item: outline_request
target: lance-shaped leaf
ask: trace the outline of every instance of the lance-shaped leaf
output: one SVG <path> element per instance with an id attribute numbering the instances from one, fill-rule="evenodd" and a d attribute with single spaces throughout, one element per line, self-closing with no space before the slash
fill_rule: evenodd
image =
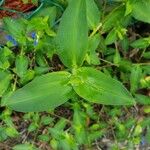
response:
<path id="1" fill-rule="evenodd" d="M 10 84 L 11 79 L 12 79 L 11 75 L 7 72 L 0 71 L 0 98 L 2 96 L 5 91 L 6 91 Z"/>
<path id="2" fill-rule="evenodd" d="M 58 51 L 57 51 L 60 57 L 60 58 L 65 65 L 70 68 L 78 66 L 81 66 L 85 57 L 87 49 L 88 37 L 88 33 L 86 15 L 86 0 L 71 0 L 71 1 L 68 6 L 63 15 L 62 18 L 58 31 L 58 34 L 56 38 L 56 42 L 58 47 Z"/>
<path id="3" fill-rule="evenodd" d="M 16 59 L 15 63 L 16 67 L 16 72 L 19 77 L 23 77 L 27 72 L 28 66 L 29 61 L 28 63 L 28 57 L 21 55 L 19 56 L 17 56 Z"/>
<path id="4" fill-rule="evenodd" d="M 88 27 L 93 30 L 93 29 L 97 29 L 96 28 L 100 22 L 101 13 L 94 0 L 86 0 L 87 12 L 87 17 Z"/>
<path id="5" fill-rule="evenodd" d="M 137 19 L 138 20 L 145 22 L 150 23 L 150 15 L 149 17 L 150 13 L 150 0 L 135 0 L 134 2 L 133 0 L 132 8 L 133 10 L 132 11 L 133 17 Z"/>
<path id="6" fill-rule="evenodd" d="M 64 103 L 69 99 L 71 94 L 72 88 L 68 83 L 70 75 L 69 73 L 65 72 L 53 72 L 55 73 L 51 73 L 38 77 L 31 82 L 24 86 L 23 88 L 19 89 L 16 91 L 9 97 L 5 100 L 3 100 L 3 105 L 5 105 L 9 107 L 14 110 L 22 112 L 29 112 L 34 111 L 36 112 L 41 111 L 45 111 L 51 109 L 53 109 L 58 106 Z"/>
<path id="7" fill-rule="evenodd" d="M 88 67 L 82 67 L 84 68 L 79 68 L 76 73 L 75 78 L 72 82 L 73 87 L 77 94 L 83 98 L 91 102 L 98 103 L 106 105 L 131 105 L 135 104 L 135 102 L 133 98 L 124 86 L 118 81 L 114 79 L 95 69 Z"/>

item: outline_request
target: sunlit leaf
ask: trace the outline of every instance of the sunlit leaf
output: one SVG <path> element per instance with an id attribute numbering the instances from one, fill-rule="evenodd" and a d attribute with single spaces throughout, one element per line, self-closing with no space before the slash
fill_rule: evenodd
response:
<path id="1" fill-rule="evenodd" d="M 60 72 L 54 73 L 56 72 L 52 73 L 51 73 L 38 77 L 28 84 L 23 87 L 24 88 L 19 89 L 16 91 L 9 97 L 5 100 L 3 100 L 3 105 L 5 105 L 9 107 L 14 110 L 23 112 L 38 111 L 45 111 L 51 109 L 53 109 L 58 106 L 64 103 L 70 98 L 70 94 L 72 90 L 71 86 L 68 85 L 70 74 L 66 72 Z"/>
<path id="2" fill-rule="evenodd" d="M 93 68 L 87 67 L 82 67 L 84 68 L 79 68 L 76 73 L 75 78 L 72 82 L 73 87 L 77 94 L 83 98 L 89 101 L 94 103 L 98 103 L 108 105 L 132 105 L 136 103 L 131 95 L 123 85 L 118 81 L 109 77 L 103 73 Z"/>
<path id="3" fill-rule="evenodd" d="M 60 58 L 65 65 L 70 68 L 78 66 L 81 66 L 84 60 L 87 49 L 88 39 L 88 33 L 86 17 L 86 0 L 75 0 L 77 1 L 72 0 L 69 4 L 62 17 L 62 18 L 61 22 L 59 26 L 58 33 L 56 40 L 58 48 L 57 52 L 58 52 Z"/>

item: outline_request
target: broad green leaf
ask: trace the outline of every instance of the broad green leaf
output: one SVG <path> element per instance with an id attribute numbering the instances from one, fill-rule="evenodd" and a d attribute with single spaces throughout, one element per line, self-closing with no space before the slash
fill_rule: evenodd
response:
<path id="1" fill-rule="evenodd" d="M 83 62 L 87 51 L 88 37 L 88 33 L 86 17 L 86 0 L 71 0 L 71 2 L 69 2 L 69 5 L 65 11 L 62 17 L 62 19 L 58 30 L 58 34 L 56 38 L 56 41 L 58 49 L 57 51 L 59 55 L 60 58 L 64 64 L 66 66 L 70 68 L 78 66 L 81 66 Z"/>
<path id="2" fill-rule="evenodd" d="M 10 74 L 6 72 L 0 71 L 0 98 L 7 89 L 10 83 L 11 79 L 12 78 Z"/>
<path id="3" fill-rule="evenodd" d="M 5 105 L 9 107 L 14 110 L 22 112 L 28 112 L 35 111 L 33 112 L 43 111 L 50 110 L 48 109 L 53 109 L 58 106 L 64 103 L 69 99 L 71 92 L 72 88 L 68 84 L 70 74 L 66 72 L 54 72 L 52 73 L 51 73 L 38 77 L 28 84 L 23 87 L 24 88 L 19 89 L 13 93 L 13 94 L 4 101 L 3 100 L 3 105 Z"/>
<path id="4" fill-rule="evenodd" d="M 78 69 L 75 75 L 75 77 L 72 81 L 72 84 L 75 91 L 78 95 L 87 100 L 91 102 L 103 104 L 108 105 L 132 105 L 136 103 L 131 95 L 123 85 L 118 81 L 109 77 L 103 73 L 93 68 L 88 67 L 84 67 Z"/>
<path id="5" fill-rule="evenodd" d="M 92 30 L 93 30 L 97 27 L 100 22 L 101 13 L 96 4 L 94 0 L 86 0 L 87 16 L 88 27 Z"/>
<path id="6" fill-rule="evenodd" d="M 150 10 L 150 0 L 137 0 L 133 2 L 132 5 L 132 13 L 133 17 L 137 19 L 138 20 L 148 23 L 150 23 L 150 16 L 149 18 Z"/>

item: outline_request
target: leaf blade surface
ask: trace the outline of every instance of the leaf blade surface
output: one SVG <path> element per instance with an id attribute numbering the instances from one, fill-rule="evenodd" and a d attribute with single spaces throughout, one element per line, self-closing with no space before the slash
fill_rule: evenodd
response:
<path id="1" fill-rule="evenodd" d="M 77 94 L 83 98 L 91 102 L 98 103 L 106 105 L 133 105 L 135 102 L 133 98 L 124 86 L 118 81 L 112 78 L 107 76 L 103 73 L 95 69 L 88 67 L 81 67 L 83 68 L 79 68 L 76 75 L 78 82 L 75 84 L 73 84 L 73 87 Z"/>
<path id="2" fill-rule="evenodd" d="M 24 87 L 17 90 L 11 95 L 7 99 L 7 100 L 3 102 L 3 105 L 5 105 L 9 107 L 14 110 L 24 112 L 36 111 L 34 112 L 45 111 L 51 109 L 53 109 L 60 105 L 64 103 L 69 99 L 72 88 L 68 83 L 70 75 L 68 72 L 61 71 L 63 72 L 57 72 L 49 73 L 45 75 L 38 77 L 26 85 Z"/>

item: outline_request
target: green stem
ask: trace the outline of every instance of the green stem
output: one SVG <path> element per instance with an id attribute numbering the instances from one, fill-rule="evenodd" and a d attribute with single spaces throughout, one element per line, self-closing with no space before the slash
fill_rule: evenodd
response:
<path id="1" fill-rule="evenodd" d="M 96 29 L 95 28 L 91 34 L 90 33 L 90 38 L 93 37 L 102 26 L 102 22 L 101 24 L 100 22 Z"/>
<path id="2" fill-rule="evenodd" d="M 100 60 L 107 63 L 112 65 L 113 66 L 119 67 L 119 65 L 113 63 L 108 61 L 101 58 L 100 59 Z"/>

